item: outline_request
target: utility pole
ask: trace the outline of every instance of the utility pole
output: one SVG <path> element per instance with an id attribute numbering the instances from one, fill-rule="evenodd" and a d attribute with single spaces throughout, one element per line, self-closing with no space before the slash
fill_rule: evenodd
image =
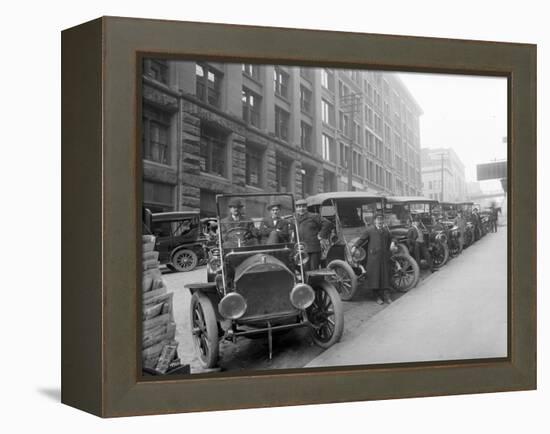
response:
<path id="1" fill-rule="evenodd" d="M 441 201 L 444 201 L 444 153 L 441 153 Z"/>
<path id="2" fill-rule="evenodd" d="M 354 117 L 356 112 L 360 112 L 362 101 L 362 94 L 356 93 L 352 93 L 341 98 L 340 99 L 340 107 L 342 112 L 350 115 L 350 128 L 351 128 L 349 152 L 347 158 L 347 171 L 348 191 L 353 191 L 353 150 L 355 139 L 355 130 Z"/>

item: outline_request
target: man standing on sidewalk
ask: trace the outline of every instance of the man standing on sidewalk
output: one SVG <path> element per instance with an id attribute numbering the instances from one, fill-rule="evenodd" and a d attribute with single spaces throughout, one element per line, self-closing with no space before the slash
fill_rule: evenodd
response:
<path id="1" fill-rule="evenodd" d="M 377 214 L 375 218 L 375 226 L 369 226 L 351 248 L 352 255 L 357 248 L 362 246 L 367 243 L 366 249 L 368 253 L 367 258 L 366 271 L 368 286 L 373 289 L 378 304 L 389 303 L 393 303 L 390 294 L 390 264 L 392 241 L 392 237 L 388 228 L 383 225 L 384 219 L 383 214 Z"/>

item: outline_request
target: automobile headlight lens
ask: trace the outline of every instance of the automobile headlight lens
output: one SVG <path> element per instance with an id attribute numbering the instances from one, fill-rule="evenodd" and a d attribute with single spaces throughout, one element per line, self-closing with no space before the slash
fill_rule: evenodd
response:
<path id="1" fill-rule="evenodd" d="M 444 233 L 440 232 L 438 233 L 437 233 L 435 237 L 436 241 L 440 241 L 441 242 L 446 240 L 446 237 Z"/>
<path id="2" fill-rule="evenodd" d="M 300 284 L 295 285 L 290 294 L 290 300 L 293 306 L 299 309 L 307 309 L 313 303 L 315 296 L 314 292 L 311 286 L 303 283 L 298 283 Z"/>
<path id="3" fill-rule="evenodd" d="M 221 271 L 221 260 L 219 257 L 213 256 L 209 261 L 208 266 L 210 270 L 211 273 L 217 273 Z"/>
<path id="4" fill-rule="evenodd" d="M 239 318 L 243 316 L 246 311 L 247 307 L 246 301 L 243 296 L 235 292 L 231 292 L 224 296 L 218 305 L 218 309 L 220 314 L 225 318 L 234 320 Z"/>
<path id="5" fill-rule="evenodd" d="M 351 257 L 352 261 L 357 262 L 362 262 L 366 257 L 366 250 L 362 247 L 357 247 L 351 254 Z M 349 251 L 351 252 L 351 248 L 353 244 L 354 243 L 350 243 L 349 246 Z"/>
<path id="6" fill-rule="evenodd" d="M 293 255 L 293 260 L 295 264 L 303 266 L 304 265 L 309 261 L 309 256 L 305 250 L 305 245 L 302 243 L 298 243 L 295 247 L 295 251 Z"/>

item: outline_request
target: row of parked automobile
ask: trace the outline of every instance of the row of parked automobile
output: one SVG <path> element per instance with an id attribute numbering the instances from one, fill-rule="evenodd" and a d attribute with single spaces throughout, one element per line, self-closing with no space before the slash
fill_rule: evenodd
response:
<path id="1" fill-rule="evenodd" d="M 467 219 L 471 216 L 473 203 L 442 203 L 422 197 L 389 197 L 361 192 L 330 192 L 308 197 L 308 210 L 319 214 L 333 223 L 333 231 L 322 252 L 323 269 L 307 271 L 308 258 L 304 244 L 300 242 L 294 207 L 294 197 L 289 194 L 242 194 L 237 197 L 243 204 L 241 230 L 217 230 L 226 217 L 229 202 L 237 195 L 218 195 L 216 199 L 217 216 L 203 219 L 195 212 L 162 213 L 154 214 L 144 211 L 144 231 L 156 235 L 156 246 L 161 262 L 178 271 L 189 271 L 202 262 L 207 264 L 207 281 L 185 285 L 192 293 L 190 308 L 191 332 L 198 358 L 205 368 L 213 368 L 218 362 L 220 339 L 234 341 L 240 337 L 268 337 L 270 358 L 273 334 L 300 327 L 310 327 L 314 343 L 326 349 L 340 339 L 344 328 L 344 316 L 341 301 L 353 299 L 361 281 L 366 277 L 365 267 L 367 250 L 358 248 L 352 255 L 351 247 L 368 225 L 373 223 L 375 215 L 381 213 L 398 246 L 391 258 L 391 283 L 396 290 L 406 292 L 418 284 L 421 269 L 412 254 L 407 235 L 411 217 L 419 219 L 436 268 L 442 267 L 450 257 L 460 254 L 462 244 L 458 243 L 458 228 L 452 220 L 458 210 L 463 211 Z M 252 241 L 251 230 L 259 227 L 267 216 L 267 205 L 277 201 L 290 229 L 288 238 L 272 243 Z M 464 247 L 471 244 L 475 238 L 473 222 L 467 222 Z M 238 243 L 230 242 L 223 238 L 228 234 L 239 237 Z"/>

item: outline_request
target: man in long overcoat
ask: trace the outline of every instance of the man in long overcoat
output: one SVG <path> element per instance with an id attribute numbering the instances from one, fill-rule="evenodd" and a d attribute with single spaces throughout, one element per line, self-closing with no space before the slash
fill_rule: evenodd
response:
<path id="1" fill-rule="evenodd" d="M 390 231 L 383 223 L 384 219 L 383 215 L 379 214 L 375 216 L 375 226 L 369 226 L 352 247 L 351 251 L 352 253 L 358 248 L 366 244 L 367 258 L 366 270 L 368 286 L 373 289 L 378 304 L 382 304 L 385 302 L 389 304 L 392 302 L 390 295 L 390 265 L 392 238 Z"/>
<path id="2" fill-rule="evenodd" d="M 307 201 L 302 199 L 296 201 L 295 205 L 296 209 L 296 220 L 298 228 L 299 236 L 300 241 L 305 244 L 306 251 L 309 257 L 309 262 L 303 267 L 307 270 L 314 270 L 319 268 L 321 256 L 321 242 L 328 242 L 328 237 L 333 227 L 332 223 L 318 214 L 307 211 Z"/>

